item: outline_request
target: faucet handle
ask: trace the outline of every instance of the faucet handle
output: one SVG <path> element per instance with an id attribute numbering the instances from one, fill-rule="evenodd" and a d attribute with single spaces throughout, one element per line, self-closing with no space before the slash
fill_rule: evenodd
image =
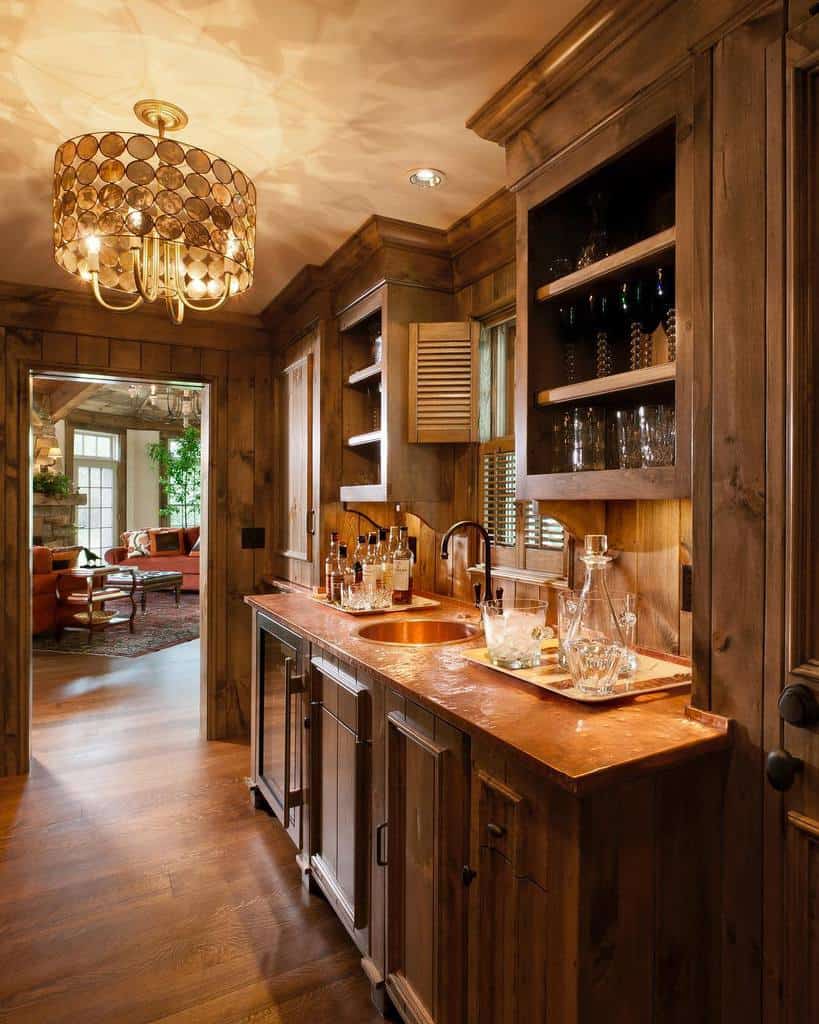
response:
<path id="1" fill-rule="evenodd" d="M 476 607 L 479 607 L 481 602 L 481 590 L 482 590 L 480 582 L 476 582 L 473 587 L 475 599 L 475 603 Z"/>

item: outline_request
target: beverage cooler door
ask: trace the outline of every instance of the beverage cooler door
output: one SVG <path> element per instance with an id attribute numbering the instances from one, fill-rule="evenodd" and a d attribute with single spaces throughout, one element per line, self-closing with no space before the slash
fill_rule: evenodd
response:
<path id="1" fill-rule="evenodd" d="M 258 667 L 256 783 L 274 812 L 297 843 L 302 799 L 302 717 L 301 702 L 305 679 L 303 640 L 267 617 L 259 614 L 257 646 Z"/>

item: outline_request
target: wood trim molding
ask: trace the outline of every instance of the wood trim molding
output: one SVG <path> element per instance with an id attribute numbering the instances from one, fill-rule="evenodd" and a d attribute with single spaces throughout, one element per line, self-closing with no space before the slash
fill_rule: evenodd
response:
<path id="1" fill-rule="evenodd" d="M 487 101 L 465 124 L 483 138 L 502 145 L 532 118 L 552 103 L 581 77 L 585 76 L 624 40 L 637 32 L 674 0 L 600 0 L 590 4 L 519 72 Z"/>
<path id="2" fill-rule="evenodd" d="M 261 318 L 238 313 L 219 311 L 207 316 L 201 315 L 188 317 L 182 327 L 171 324 L 163 308 L 146 307 L 124 314 L 108 311 L 99 306 L 95 299 L 84 292 L 13 283 L 0 281 L 0 320 L 5 326 L 89 336 L 181 344 L 195 348 L 263 352 L 269 350 L 270 338 Z"/>

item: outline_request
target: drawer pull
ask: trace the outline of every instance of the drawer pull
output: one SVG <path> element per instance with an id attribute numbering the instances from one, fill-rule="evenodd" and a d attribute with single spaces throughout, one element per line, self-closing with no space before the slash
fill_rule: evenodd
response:
<path id="1" fill-rule="evenodd" d="M 505 836 L 507 831 L 506 827 L 490 822 L 487 825 L 487 830 L 490 835 L 495 838 L 501 838 Z"/>
<path id="2" fill-rule="evenodd" d="M 377 827 L 376 832 L 376 865 L 382 867 L 387 867 L 387 856 L 383 850 L 383 837 L 387 827 L 387 823 L 385 822 Z"/>

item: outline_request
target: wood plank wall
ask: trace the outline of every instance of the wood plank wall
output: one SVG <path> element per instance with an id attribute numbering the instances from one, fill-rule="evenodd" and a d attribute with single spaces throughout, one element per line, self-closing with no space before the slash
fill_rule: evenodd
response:
<path id="1" fill-rule="evenodd" d="M 255 590 L 271 567 L 272 519 L 272 447 L 266 438 L 272 400 L 272 361 L 263 330 L 232 329 L 230 324 L 174 328 L 148 317 L 100 318 L 94 309 L 47 310 L 34 301 L 9 303 L 7 294 L 0 304 L 0 322 L 6 321 L 0 340 L 0 585 L 2 654 L 0 658 L 0 774 L 14 774 L 28 769 L 28 714 L 25 688 L 30 612 L 22 584 L 28 562 L 28 547 L 19 547 L 21 488 L 28 488 L 26 468 L 18 456 L 28 430 L 25 419 L 27 371 L 60 370 L 129 375 L 143 379 L 193 379 L 209 383 L 212 430 L 206 457 L 212 500 L 209 517 L 208 583 L 202 611 L 209 635 L 206 698 L 202 705 L 203 725 L 209 738 L 245 737 L 249 731 L 250 617 L 241 597 Z M 241 527 L 265 526 L 267 545 L 261 550 L 242 550 Z M 27 327 L 26 322 L 47 319 L 73 326 L 72 332 Z M 111 336 L 119 323 L 127 332 L 141 331 L 143 338 Z M 102 319 L 106 334 L 94 334 L 94 326 Z"/>

